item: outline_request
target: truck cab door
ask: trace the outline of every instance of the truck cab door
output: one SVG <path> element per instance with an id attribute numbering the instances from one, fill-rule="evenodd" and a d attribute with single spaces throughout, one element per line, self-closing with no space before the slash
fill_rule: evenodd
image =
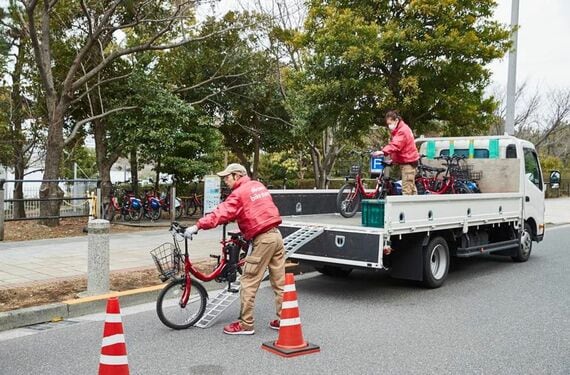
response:
<path id="1" fill-rule="evenodd" d="M 545 186 L 543 180 L 538 157 L 535 150 L 531 148 L 523 147 L 525 171 L 524 186 L 524 215 L 525 221 L 532 218 L 536 224 L 536 236 L 533 240 L 541 239 L 544 234 L 544 216 L 545 206 L 544 201 L 545 191 Z"/>

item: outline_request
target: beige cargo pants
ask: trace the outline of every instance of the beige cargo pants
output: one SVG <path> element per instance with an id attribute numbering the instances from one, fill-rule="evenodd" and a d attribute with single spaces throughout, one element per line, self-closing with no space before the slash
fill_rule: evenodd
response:
<path id="1" fill-rule="evenodd" d="M 416 168 L 409 164 L 402 164 L 400 166 L 402 177 L 402 195 L 417 195 L 417 189 L 415 184 Z"/>
<path id="2" fill-rule="evenodd" d="M 256 294 L 263 277 L 265 270 L 269 268 L 270 281 L 275 295 L 275 302 L 276 314 L 278 318 L 280 317 L 285 276 L 285 251 L 281 234 L 276 228 L 254 237 L 252 253 L 246 259 L 241 280 L 240 294 L 241 304 L 240 321 L 243 329 L 248 330 L 253 329 L 254 323 L 254 307 Z"/>

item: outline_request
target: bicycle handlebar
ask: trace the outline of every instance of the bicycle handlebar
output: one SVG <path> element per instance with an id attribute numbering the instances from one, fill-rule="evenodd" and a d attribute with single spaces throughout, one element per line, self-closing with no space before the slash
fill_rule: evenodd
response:
<path id="1" fill-rule="evenodd" d="M 174 235 L 179 235 L 183 237 L 185 232 L 185 231 L 188 227 L 181 224 L 175 221 L 176 222 L 172 222 L 170 227 L 169 230 Z"/>

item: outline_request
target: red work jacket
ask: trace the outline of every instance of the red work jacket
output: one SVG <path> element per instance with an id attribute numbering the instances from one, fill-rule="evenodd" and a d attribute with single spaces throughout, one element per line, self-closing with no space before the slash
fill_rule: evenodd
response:
<path id="1" fill-rule="evenodd" d="M 257 181 L 252 180 L 246 176 L 242 176 L 234 185 L 231 193 L 226 200 L 218 205 L 215 210 L 197 221 L 197 225 L 199 229 L 209 229 L 228 222 L 237 221 L 240 230 L 244 235 L 246 239 L 250 240 L 272 228 L 277 227 L 282 221 L 278 209 L 275 205 L 269 192 L 263 184 Z"/>
<path id="2" fill-rule="evenodd" d="M 419 158 L 419 154 L 415 145 L 413 133 L 407 124 L 402 120 L 400 120 L 395 128 L 391 133 L 391 140 L 389 144 L 385 146 L 382 150 L 385 154 L 390 155 L 392 161 L 397 164 L 407 164 L 416 162 Z"/>

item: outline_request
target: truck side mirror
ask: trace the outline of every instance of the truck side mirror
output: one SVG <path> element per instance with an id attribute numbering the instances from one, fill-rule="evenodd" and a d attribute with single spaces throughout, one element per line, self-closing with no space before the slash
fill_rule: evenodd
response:
<path id="1" fill-rule="evenodd" d="M 550 185 L 552 189 L 557 189 L 560 187 L 561 175 L 560 171 L 556 170 L 552 170 L 550 174 Z"/>

